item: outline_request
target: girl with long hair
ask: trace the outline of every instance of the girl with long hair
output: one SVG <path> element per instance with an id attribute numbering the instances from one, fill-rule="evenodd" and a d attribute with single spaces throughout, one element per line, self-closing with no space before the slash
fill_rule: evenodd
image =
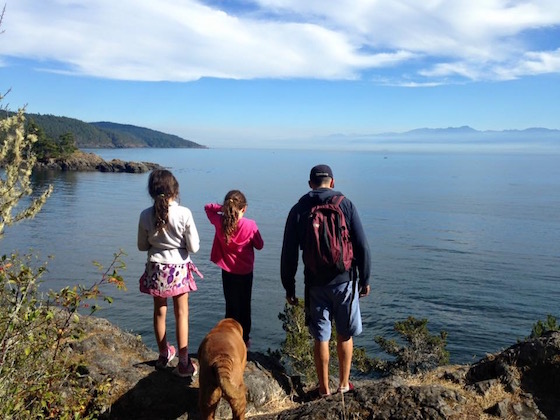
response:
<path id="1" fill-rule="evenodd" d="M 257 225 L 255 221 L 244 217 L 247 207 L 247 201 L 243 193 L 238 190 L 232 190 L 226 194 L 223 204 L 211 203 L 205 205 L 205 210 L 209 220 L 215 228 L 215 234 L 210 259 L 222 269 L 222 283 L 226 306 L 225 318 L 232 318 L 238 321 L 243 329 L 243 338 L 248 348 L 250 344 L 251 320 L 251 303 L 254 261 L 255 260 L 254 249 L 263 249 L 264 243 Z"/>
<path id="2" fill-rule="evenodd" d="M 140 292 L 152 295 L 154 304 L 153 317 L 153 326 L 159 353 L 156 368 L 165 369 L 176 354 L 176 348 L 168 343 L 166 331 L 167 298 L 172 297 L 176 328 L 176 338 L 179 351 L 179 363 L 172 373 L 184 377 L 196 375 L 198 369 L 188 355 L 189 308 L 188 303 L 189 293 L 198 290 L 192 273 L 202 276 L 191 260 L 190 254 L 199 251 L 199 236 L 190 209 L 178 204 L 179 184 L 171 171 L 158 169 L 149 173 L 148 190 L 154 204 L 141 212 L 138 227 L 138 250 L 147 252 L 147 261 L 145 271 L 140 280 Z"/>

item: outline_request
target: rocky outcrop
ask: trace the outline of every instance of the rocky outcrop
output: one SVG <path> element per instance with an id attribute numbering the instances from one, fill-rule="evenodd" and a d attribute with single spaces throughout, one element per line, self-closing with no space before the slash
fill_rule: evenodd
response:
<path id="1" fill-rule="evenodd" d="M 560 332 L 554 332 L 512 346 L 502 352 L 487 357 L 472 365 L 460 366 L 446 366 L 423 374 L 405 378 L 393 377 L 378 380 L 355 382 L 356 388 L 352 393 L 335 395 L 289 409 L 279 414 L 258 416 L 262 420 L 320 419 L 331 420 L 343 418 L 378 419 L 473 419 L 490 418 L 513 419 L 560 419 Z"/>
<path id="2" fill-rule="evenodd" d="M 484 395 L 491 386 L 502 386 L 509 396 L 487 409 L 488 413 L 502 417 L 509 415 L 513 415 L 519 418 L 539 418 L 560 419 L 560 332 L 549 332 L 538 338 L 519 343 L 498 354 L 488 356 L 475 364 L 469 369 L 466 375 L 466 385 Z M 536 417 L 537 408 L 545 417 Z"/>
<path id="3" fill-rule="evenodd" d="M 198 418 L 198 376 L 192 380 L 177 377 L 171 373 L 177 359 L 171 362 L 172 366 L 164 370 L 155 370 L 155 364 L 158 354 L 148 349 L 139 337 L 121 330 L 104 319 L 92 317 L 81 317 L 79 328 L 82 330 L 82 338 L 71 346 L 70 352 L 76 359 L 81 360 L 83 385 L 95 390 L 99 384 L 110 383 L 106 405 L 103 409 L 102 419 L 185 419 Z M 248 389 L 247 413 L 253 415 L 277 411 L 295 405 L 291 400 L 292 391 L 290 379 L 275 359 L 258 353 L 249 352 L 245 375 L 245 382 Z M 222 400 L 217 411 L 218 418 L 231 418 L 231 410 L 226 402 Z M 195 360 L 197 354 L 190 354 Z"/>
<path id="4" fill-rule="evenodd" d="M 158 164 L 147 162 L 129 162 L 118 159 L 114 159 L 110 161 L 106 161 L 99 156 L 93 153 L 86 153 L 78 150 L 69 157 L 62 159 L 50 159 L 45 161 L 37 162 L 35 166 L 38 169 L 65 171 L 89 171 L 112 172 L 139 173 L 147 172 L 157 168 L 162 168 Z"/>
<path id="5" fill-rule="evenodd" d="M 560 333 L 556 332 L 515 345 L 495 355 L 491 355 L 472 365 L 442 367 L 420 375 L 379 379 L 362 379 L 354 382 L 355 390 L 343 395 L 337 394 L 316 400 L 297 384 L 297 380 L 288 376 L 281 365 L 273 358 L 263 354 L 250 352 L 245 373 L 248 400 L 247 415 L 262 420 L 307 419 L 468 419 L 492 418 L 515 419 L 560 419 Z M 171 372 L 172 368 L 161 371 L 154 370 L 157 354 L 146 347 L 139 337 L 122 331 L 103 319 L 85 316 L 81 322 L 85 337 L 71 349 L 75 356 L 83 358 L 83 378 L 92 388 L 97 384 L 110 382 L 108 401 L 101 417 L 107 419 L 198 419 L 198 379 L 190 380 L 175 377 Z M 216 418 L 231 418 L 229 407 L 222 399 Z"/>

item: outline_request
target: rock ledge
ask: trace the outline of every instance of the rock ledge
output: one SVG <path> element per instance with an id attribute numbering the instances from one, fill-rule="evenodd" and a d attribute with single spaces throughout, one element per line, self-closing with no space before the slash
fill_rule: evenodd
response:
<path id="1" fill-rule="evenodd" d="M 355 390 L 344 395 L 338 394 L 311 401 L 309 395 L 297 385 L 297 378 L 290 377 L 275 359 L 264 354 L 249 352 L 245 380 L 248 390 L 247 416 L 260 420 L 308 419 L 482 419 L 498 418 L 507 419 L 560 419 L 560 332 L 552 332 L 540 337 L 516 344 L 501 352 L 487 357 L 472 365 L 454 365 L 446 366 L 415 376 L 354 380 Z M 157 353 L 148 349 L 139 337 L 121 330 L 104 319 L 92 317 L 81 317 L 80 328 L 84 333 L 83 338 L 72 346 L 71 353 L 83 360 L 85 384 L 92 387 L 110 380 L 111 386 L 101 419 L 198 419 L 198 378 L 191 380 L 174 377 L 171 367 L 160 372 L 154 369 Z M 222 400 L 218 408 L 217 418 L 232 418 L 229 406 Z"/>
<path id="2" fill-rule="evenodd" d="M 77 151 L 69 157 L 64 159 L 52 159 L 42 162 L 38 162 L 35 166 L 36 169 L 63 171 L 89 171 L 112 172 L 137 173 L 142 173 L 150 171 L 153 169 L 162 169 L 160 165 L 148 162 L 128 162 L 118 159 L 114 159 L 110 161 L 106 161 L 99 156 L 93 153 L 86 153 L 81 151 Z"/>

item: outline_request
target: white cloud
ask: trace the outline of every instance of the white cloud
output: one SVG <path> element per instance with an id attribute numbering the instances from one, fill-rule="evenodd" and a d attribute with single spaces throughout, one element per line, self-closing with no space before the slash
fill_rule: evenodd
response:
<path id="1" fill-rule="evenodd" d="M 9 57 L 37 60 L 40 68 L 111 79 L 188 81 L 206 77 L 243 79 L 268 78 L 356 79 L 381 69 L 391 69 L 391 79 L 399 80 L 405 72 L 400 66 L 406 66 L 407 85 L 433 85 L 452 78 L 464 80 L 505 79 L 549 72 L 559 73 L 558 52 L 560 45 L 560 3 L 556 0 L 526 1 L 504 0 L 425 0 L 395 0 L 388 2 L 360 0 L 341 0 L 334 2 L 319 0 L 257 0 L 250 12 L 240 9 L 219 10 L 220 1 L 209 4 L 192 0 L 48 0 L 13 0 L 7 4 L 3 25 L 5 32 L 0 40 L 0 57 L 5 63 Z M 550 30 L 557 40 L 550 51 L 526 36 L 533 30 Z M 415 69 L 411 81 L 410 67 Z"/>
<path id="2" fill-rule="evenodd" d="M 522 56 L 518 63 L 508 68 L 501 69 L 501 74 L 505 74 L 513 78 L 531 75 L 536 75 L 550 73 L 560 73 L 560 48 L 551 52 L 528 52 Z"/>
<path id="3" fill-rule="evenodd" d="M 551 53 L 547 52 L 543 53 L 537 53 L 531 52 L 526 54 L 528 61 L 525 63 L 528 68 L 536 73 L 559 72 L 560 70 L 560 49 L 558 49 Z"/>

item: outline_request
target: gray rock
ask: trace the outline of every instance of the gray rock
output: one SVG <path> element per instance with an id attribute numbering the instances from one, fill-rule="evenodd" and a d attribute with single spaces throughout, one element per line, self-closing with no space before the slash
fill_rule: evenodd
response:
<path id="1" fill-rule="evenodd" d="M 63 171 L 89 171 L 110 172 L 133 173 L 142 173 L 162 168 L 160 165 L 148 162 L 141 162 L 123 161 L 119 159 L 114 159 L 108 162 L 97 155 L 93 153 L 86 153 L 81 151 L 77 151 L 69 157 L 64 159 L 51 159 L 47 161 L 37 162 L 34 168 L 39 169 Z"/>
<path id="2" fill-rule="evenodd" d="M 155 364 L 158 354 L 148 349 L 139 337 L 121 330 L 104 319 L 83 316 L 78 327 L 82 330 L 82 338 L 68 350 L 75 356 L 80 357 L 83 361 L 80 371 L 84 376 L 84 385 L 93 386 L 110 380 L 111 386 L 109 402 L 104 409 L 102 418 L 113 419 L 160 419 L 191 418 L 198 413 L 198 378 L 186 379 L 174 376 L 171 371 L 177 362 L 173 361 L 171 366 L 164 370 L 155 370 Z M 280 364 L 272 358 L 258 353 L 249 353 L 245 377 L 248 394 L 247 412 L 257 414 L 270 411 L 274 407 L 290 405 L 291 381 Z M 218 417 L 232 417 L 229 405 L 222 400 L 217 412 Z M 196 354 L 190 356 L 196 361 Z"/>
<path id="3" fill-rule="evenodd" d="M 511 417 L 510 412 L 509 414 L 511 403 L 511 402 L 509 398 L 506 399 L 501 401 L 495 404 L 486 410 L 487 413 L 493 416 L 495 416 L 501 418 L 506 418 Z"/>
<path id="4" fill-rule="evenodd" d="M 495 385 L 500 383 L 500 381 L 496 379 L 491 379 L 487 380 L 479 381 L 471 385 L 468 385 L 467 388 L 473 390 L 479 394 L 483 396 L 491 389 L 491 387 Z"/>

